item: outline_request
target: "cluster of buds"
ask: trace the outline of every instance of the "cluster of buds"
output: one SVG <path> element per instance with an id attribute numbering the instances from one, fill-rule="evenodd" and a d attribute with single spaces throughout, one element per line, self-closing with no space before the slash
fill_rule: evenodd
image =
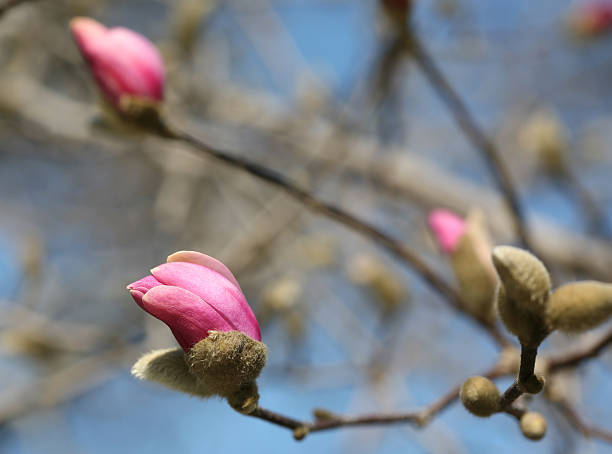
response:
<path id="1" fill-rule="evenodd" d="M 151 270 L 151 274 L 127 286 L 132 297 L 141 308 L 168 325 L 181 348 L 154 351 L 141 357 L 133 367 L 132 372 L 138 378 L 155 381 L 175 390 L 203 397 L 218 395 L 224 397 L 235 410 L 249 414 L 258 406 L 258 394 L 256 380 L 266 361 L 266 347 L 261 341 L 259 325 L 234 276 L 223 263 L 207 255 L 191 251 L 181 251 L 169 256 L 167 262 Z"/>
<path id="2" fill-rule="evenodd" d="M 554 330 L 558 330 L 569 333 L 579 333 L 596 327 L 612 316 L 612 285 L 595 281 L 585 281 L 569 283 L 551 291 L 551 281 L 547 269 L 540 260 L 528 251 L 508 246 L 500 246 L 493 249 L 493 261 L 500 278 L 500 283 L 496 297 L 498 310 L 501 319 L 508 330 L 517 336 L 522 345 L 536 347 Z"/>
<path id="3" fill-rule="evenodd" d="M 460 399 L 465 408 L 474 415 L 480 417 L 488 417 L 501 411 L 500 402 L 501 395 L 497 387 L 490 379 L 480 376 L 474 376 L 465 381 L 460 390 Z M 547 423 L 545 418 L 540 413 L 528 411 L 521 415 L 519 424 L 521 431 L 526 438 L 536 441 L 544 437 L 547 429 Z"/>
<path id="4" fill-rule="evenodd" d="M 490 258 L 492 246 L 483 215 L 478 211 L 471 211 L 465 220 L 454 213 L 443 209 L 438 209 L 431 212 L 427 220 L 440 250 L 450 258 L 452 268 L 458 283 L 464 310 L 476 318 L 486 323 L 492 323 L 494 318 L 493 299 L 497 282 L 497 277 Z"/>

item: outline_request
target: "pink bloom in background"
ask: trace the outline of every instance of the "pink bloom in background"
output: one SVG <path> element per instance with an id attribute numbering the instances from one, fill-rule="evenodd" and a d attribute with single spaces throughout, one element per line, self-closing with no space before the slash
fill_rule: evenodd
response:
<path id="1" fill-rule="evenodd" d="M 164 65 L 158 50 L 149 40 L 134 31 L 121 27 L 107 28 L 95 20 L 88 18 L 79 17 L 73 19 L 70 24 L 71 31 L 78 47 L 104 96 L 115 108 L 120 109 L 120 98 L 126 95 L 138 97 L 156 102 L 163 100 L 164 78 Z"/>
<path id="2" fill-rule="evenodd" d="M 453 253 L 456 248 L 461 237 L 465 231 L 465 221 L 457 215 L 447 210 L 441 209 L 436 209 L 431 212 L 428 217 L 428 223 L 435 236 L 437 242 L 440 248 L 446 253 Z"/>
<path id="3" fill-rule="evenodd" d="M 127 286 L 131 295 L 139 306 L 152 315 L 167 324 L 183 349 L 187 351 L 201 340 L 207 337 L 210 330 L 221 331 L 239 330 L 257 341 L 261 340 L 259 325 L 235 278 L 227 267 L 219 261 L 207 255 L 192 251 L 180 251 L 168 257 L 168 262 L 151 270 L 151 274 Z"/>
<path id="4" fill-rule="evenodd" d="M 582 36 L 593 36 L 612 31 L 612 0 L 598 0 L 584 3 L 576 7 L 571 13 L 569 20 L 571 26 L 574 32 Z"/>

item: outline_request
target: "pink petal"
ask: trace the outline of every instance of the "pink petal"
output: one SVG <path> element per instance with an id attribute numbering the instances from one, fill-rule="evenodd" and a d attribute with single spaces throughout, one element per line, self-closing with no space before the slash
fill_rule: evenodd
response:
<path id="1" fill-rule="evenodd" d="M 428 218 L 428 223 L 434 234 L 439 247 L 446 253 L 452 253 L 456 248 L 459 241 L 465 230 L 465 222 L 462 218 L 447 210 L 438 209 L 431 212 Z"/>
<path id="2" fill-rule="evenodd" d="M 162 285 L 160 282 L 151 275 L 149 275 L 128 285 L 127 288 L 129 290 L 138 290 L 145 293 L 155 286 Z"/>
<path id="3" fill-rule="evenodd" d="M 209 268 L 197 264 L 181 262 L 171 262 L 159 266 L 151 271 L 155 278 L 164 284 L 183 288 L 197 295 L 208 303 L 239 330 L 256 340 L 261 340 L 260 330 L 256 319 L 241 290 L 221 274 Z"/>
<path id="4" fill-rule="evenodd" d="M 149 275 L 145 277 L 128 285 L 127 288 L 135 301 L 141 308 L 143 307 L 142 300 L 143 296 L 151 289 L 162 284 L 158 281 L 153 277 L 153 276 Z"/>
<path id="5" fill-rule="evenodd" d="M 179 251 L 167 257 L 167 262 L 184 262 L 197 264 L 206 267 L 215 271 L 223 276 L 235 285 L 239 290 L 240 287 L 238 282 L 227 266 L 220 261 L 212 257 L 202 253 L 194 251 Z"/>
<path id="6" fill-rule="evenodd" d="M 225 331 L 230 331 L 235 329 L 208 304 L 196 295 L 182 288 L 171 286 L 162 285 L 153 288 L 145 294 L 142 300 L 142 308 L 168 325 L 182 348 L 186 351 L 202 339 L 208 336 L 208 331 L 212 330 Z"/>

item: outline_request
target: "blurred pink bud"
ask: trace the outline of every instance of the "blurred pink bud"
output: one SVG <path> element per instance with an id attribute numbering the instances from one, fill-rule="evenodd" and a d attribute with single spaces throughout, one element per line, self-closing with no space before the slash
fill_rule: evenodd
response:
<path id="1" fill-rule="evenodd" d="M 598 0 L 584 3 L 573 10 L 570 15 L 569 22 L 572 29 L 577 35 L 586 37 L 598 35 L 607 32 L 612 31 L 612 1 L 608 0 Z"/>
<path id="2" fill-rule="evenodd" d="M 447 210 L 441 209 L 436 209 L 429 214 L 428 221 L 429 225 L 435 236 L 437 242 L 442 251 L 449 254 L 454 252 L 461 238 L 465 231 L 466 225 L 464 220 L 457 215 Z"/>
<path id="3" fill-rule="evenodd" d="M 164 81 L 164 68 L 162 59 L 156 47 L 147 39 L 134 31 L 121 27 L 107 28 L 93 19 L 81 17 L 76 17 L 70 23 L 70 29 L 78 47 L 104 96 L 116 109 L 120 110 L 120 101 L 123 96 L 130 96 L 139 98 L 149 101 L 158 102 L 163 99 Z"/>
<path id="4" fill-rule="evenodd" d="M 131 295 L 139 306 L 168 325 L 182 348 L 187 351 L 201 340 L 207 337 L 210 331 L 241 331 L 256 341 L 261 341 L 259 325 L 236 280 L 228 268 L 221 262 L 204 254 L 192 251 L 180 251 L 168 257 L 168 262 L 151 270 L 151 274 L 127 286 Z"/>

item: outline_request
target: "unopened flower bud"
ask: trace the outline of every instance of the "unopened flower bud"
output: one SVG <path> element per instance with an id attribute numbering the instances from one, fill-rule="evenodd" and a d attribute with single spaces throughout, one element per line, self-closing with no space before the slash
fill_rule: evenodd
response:
<path id="1" fill-rule="evenodd" d="M 144 356 L 134 365 L 133 374 L 139 378 L 155 381 L 173 389 L 204 397 L 214 395 L 225 397 L 230 405 L 239 412 L 250 414 L 257 406 L 258 398 L 256 380 L 266 361 L 266 346 L 262 343 L 258 324 L 236 280 L 227 267 L 217 260 L 204 254 L 191 251 L 181 251 L 168 257 L 168 262 L 152 270 L 152 274 L 129 285 L 128 289 L 138 305 L 148 312 L 166 323 L 170 328 L 183 350 L 157 351 Z"/>
<path id="2" fill-rule="evenodd" d="M 310 431 L 309 427 L 305 426 L 301 426 L 296 428 L 293 432 L 293 436 L 296 441 L 300 441 L 303 440 Z"/>
<path id="3" fill-rule="evenodd" d="M 522 345 L 538 346 L 548 333 L 545 317 L 546 307 L 549 297 L 551 285 L 549 274 L 542 262 L 529 252 L 518 248 L 507 246 L 498 246 L 493 251 L 493 262 L 500 278 L 500 284 L 498 288 L 496 298 L 499 315 L 507 329 L 518 337 Z"/>
<path id="4" fill-rule="evenodd" d="M 443 209 L 436 209 L 431 212 L 428 217 L 428 223 L 430 228 L 434 234 L 437 244 L 444 253 L 450 254 L 454 252 L 458 245 L 460 239 L 463 235 L 466 229 L 466 223 L 461 217 L 450 211 Z"/>
<path id="5" fill-rule="evenodd" d="M 547 424 L 546 420 L 542 414 L 535 412 L 527 412 L 520 418 L 520 427 L 523 434 L 526 438 L 533 440 L 539 440 L 544 437 L 547 429 Z"/>
<path id="6" fill-rule="evenodd" d="M 257 341 L 261 340 L 259 325 L 235 278 L 229 269 L 221 262 L 207 255 L 192 251 L 180 251 L 168 257 L 168 262 L 151 270 L 151 274 L 127 286 L 131 295 L 140 307 L 169 326 L 180 345 L 187 351 L 197 343 L 208 336 L 209 331 L 241 331 Z"/>
<path id="7" fill-rule="evenodd" d="M 478 376 L 469 378 L 463 384 L 460 391 L 460 398 L 465 408 L 471 413 L 480 417 L 487 417 L 497 412 L 499 407 L 500 392 L 492 381 L 484 377 Z"/>
<path id="8" fill-rule="evenodd" d="M 612 316 L 612 284 L 607 284 L 595 281 L 576 282 L 559 287 L 551 296 L 547 311 L 547 320 L 551 329 L 558 329 L 565 332 L 582 332 L 600 325 Z"/>
<path id="9" fill-rule="evenodd" d="M 464 232 L 459 238 L 454 249 L 449 255 L 452 267 L 458 283 L 463 308 L 474 317 L 485 322 L 492 322 L 494 317 L 494 298 L 497 281 L 497 276 L 491 260 L 491 252 L 492 246 L 488 234 L 484 217 L 480 211 L 475 210 L 470 212 L 466 218 Z"/>
<path id="10" fill-rule="evenodd" d="M 322 408 L 315 408 L 312 412 L 314 417 L 316 421 L 326 421 L 338 419 L 338 415 L 326 409 Z"/>
<path id="11" fill-rule="evenodd" d="M 142 35 L 123 27 L 109 28 L 90 18 L 78 17 L 71 20 L 70 28 L 77 45 L 91 72 L 105 100 L 121 115 L 126 115 L 128 110 L 133 109 L 135 103 L 140 110 L 154 109 L 163 99 L 165 71 L 162 59 L 156 47 Z"/>
<path id="12" fill-rule="evenodd" d="M 612 30 L 612 1 L 608 0 L 590 0 L 573 9 L 569 16 L 568 23 L 571 31 L 578 37 L 583 38 L 587 38 L 601 35 Z"/>

